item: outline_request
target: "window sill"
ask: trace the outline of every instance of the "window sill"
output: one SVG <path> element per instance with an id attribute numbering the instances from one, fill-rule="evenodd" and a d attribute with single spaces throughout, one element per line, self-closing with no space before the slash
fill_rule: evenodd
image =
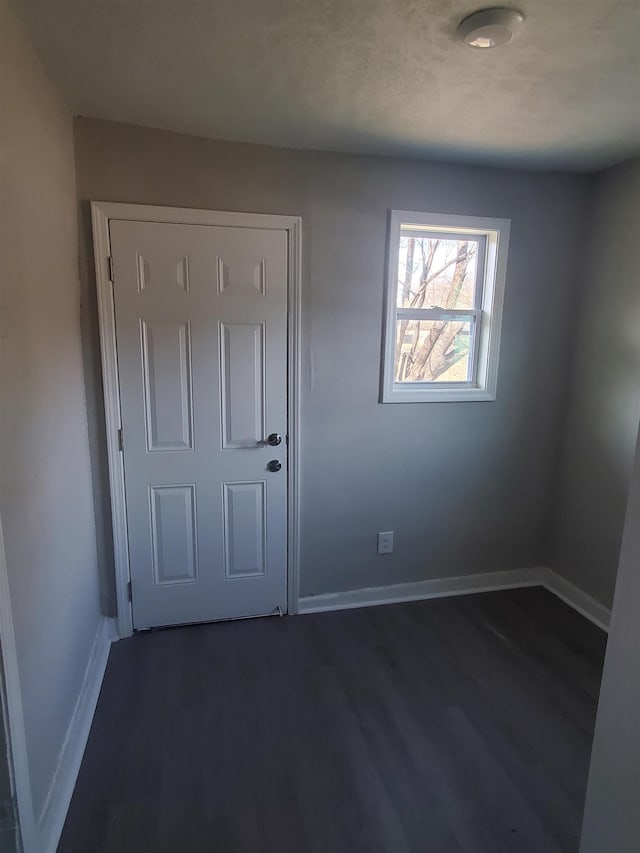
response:
<path id="1" fill-rule="evenodd" d="M 392 390 L 383 392 L 380 402 L 384 403 L 464 402 L 494 402 L 497 396 L 486 388 L 464 388 L 456 389 L 451 387 L 439 389 L 435 388 L 423 389 L 408 388 L 404 389 L 394 386 Z"/>

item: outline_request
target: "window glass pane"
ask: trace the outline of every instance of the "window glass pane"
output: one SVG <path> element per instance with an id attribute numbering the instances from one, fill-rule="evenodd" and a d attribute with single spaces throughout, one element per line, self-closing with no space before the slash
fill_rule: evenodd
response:
<path id="1" fill-rule="evenodd" d="M 478 241 L 473 239 L 422 237 L 400 235 L 397 295 L 397 307 L 414 308 L 466 309 L 475 307 L 474 301 L 477 272 Z"/>
<path id="2" fill-rule="evenodd" d="M 473 346 L 473 331 L 475 324 L 472 320 L 397 320 L 394 377 L 396 382 L 461 382 L 466 383 L 472 381 L 471 370 Z"/>

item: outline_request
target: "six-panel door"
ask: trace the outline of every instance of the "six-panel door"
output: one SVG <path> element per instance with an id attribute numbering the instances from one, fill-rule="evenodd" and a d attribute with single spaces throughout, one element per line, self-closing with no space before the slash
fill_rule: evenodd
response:
<path id="1" fill-rule="evenodd" d="M 264 443 L 269 433 L 286 433 L 287 235 L 281 230 L 111 220 L 110 233 L 113 260 L 116 332 L 124 447 L 125 486 L 135 628 L 261 615 L 286 609 L 286 440 L 274 448 Z M 282 463 L 279 471 L 268 470 L 270 460 Z"/>

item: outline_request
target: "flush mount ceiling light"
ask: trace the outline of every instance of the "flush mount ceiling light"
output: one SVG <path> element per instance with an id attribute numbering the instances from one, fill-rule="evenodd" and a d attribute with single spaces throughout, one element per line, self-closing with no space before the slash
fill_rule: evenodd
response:
<path id="1" fill-rule="evenodd" d="M 503 46 L 509 43 L 518 33 L 522 27 L 525 19 L 523 14 L 513 9 L 505 8 L 488 8 L 474 13 L 462 20 L 457 29 L 457 37 L 465 44 L 471 47 L 484 49 Z"/>

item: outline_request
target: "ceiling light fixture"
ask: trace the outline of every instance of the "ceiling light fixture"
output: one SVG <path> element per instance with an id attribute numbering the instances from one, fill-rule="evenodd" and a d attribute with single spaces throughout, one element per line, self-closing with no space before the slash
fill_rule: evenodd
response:
<path id="1" fill-rule="evenodd" d="M 470 47 L 483 49 L 503 46 L 509 43 L 518 33 L 522 27 L 525 19 L 522 13 L 513 9 L 496 7 L 481 10 L 474 13 L 462 20 L 457 29 L 457 38 Z"/>

